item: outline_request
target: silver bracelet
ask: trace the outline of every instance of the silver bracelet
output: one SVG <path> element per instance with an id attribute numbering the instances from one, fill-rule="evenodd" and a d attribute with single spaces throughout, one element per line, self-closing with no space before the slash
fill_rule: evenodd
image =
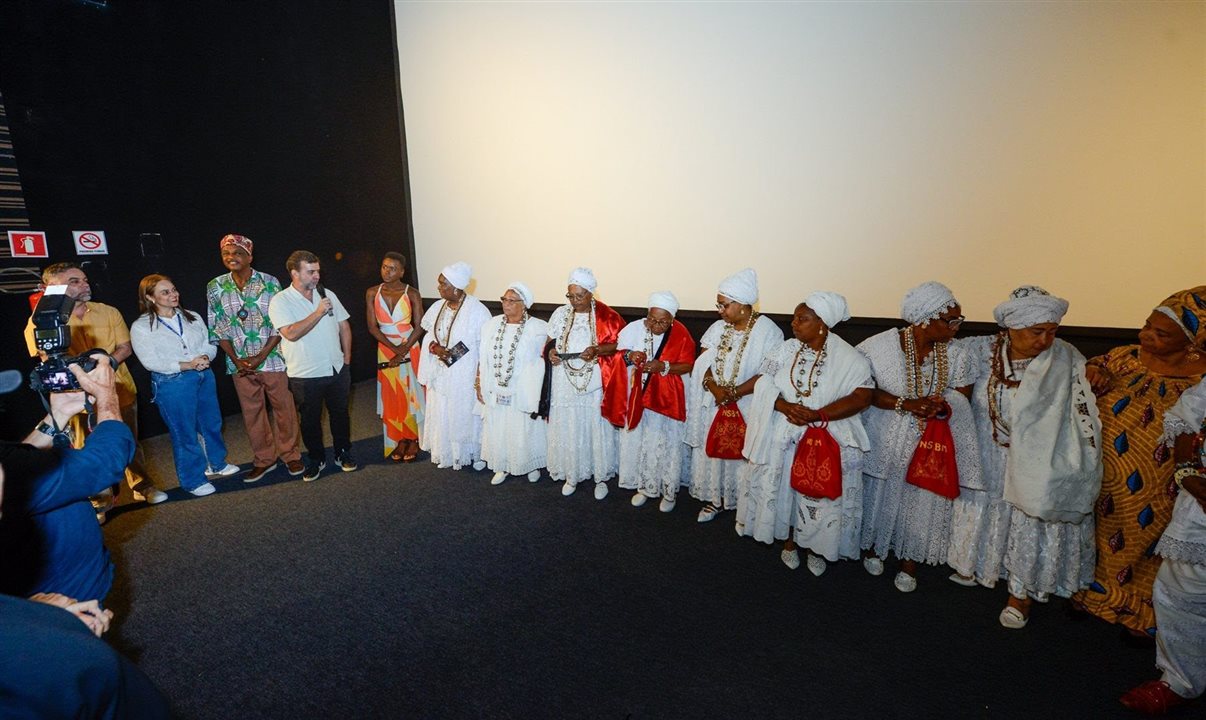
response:
<path id="1" fill-rule="evenodd" d="M 904 406 L 905 398 L 903 397 L 898 397 L 894 406 L 894 411 L 898 414 L 903 416 L 903 415 L 907 414 L 903 406 Z"/>

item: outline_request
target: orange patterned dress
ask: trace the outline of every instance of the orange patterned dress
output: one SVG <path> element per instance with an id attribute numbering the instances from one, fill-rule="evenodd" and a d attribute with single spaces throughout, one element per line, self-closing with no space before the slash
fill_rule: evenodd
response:
<path id="1" fill-rule="evenodd" d="M 420 436 L 424 412 L 424 391 L 417 378 L 420 349 L 416 343 L 409 351 L 410 361 L 391 368 L 378 368 L 377 414 L 383 419 L 384 453 L 387 458 L 401 442 L 411 440 L 417 441 Z M 406 288 L 392 311 L 378 288 L 374 303 L 374 315 L 380 331 L 392 341 L 401 345 L 413 330 L 411 305 Z M 379 364 L 393 359 L 396 354 L 396 347 L 378 343 L 377 358 Z"/>
<path id="2" fill-rule="evenodd" d="M 1176 495 L 1173 480 L 1174 464 L 1171 449 L 1161 442 L 1164 412 L 1175 404 L 1183 392 L 1199 382 L 1202 376 L 1164 376 L 1148 370 L 1139 360 L 1139 345 L 1119 347 L 1089 362 L 1104 368 L 1114 375 L 1114 386 L 1097 400 L 1102 422 L 1104 472 L 1101 491 L 1095 510 L 1097 559 L 1093 583 L 1072 597 L 1093 614 L 1109 622 L 1152 635 L 1157 631 L 1152 603 L 1152 588 L 1161 560 L 1153 551 L 1170 519 Z"/>

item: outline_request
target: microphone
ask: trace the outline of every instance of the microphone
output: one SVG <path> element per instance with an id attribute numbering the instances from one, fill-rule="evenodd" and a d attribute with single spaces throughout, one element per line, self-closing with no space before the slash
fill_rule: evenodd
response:
<path id="1" fill-rule="evenodd" d="M 326 291 L 324 287 L 321 283 L 317 283 L 316 289 L 321 299 L 326 299 L 327 295 Z M 333 316 L 333 307 L 326 312 L 326 316 Z"/>

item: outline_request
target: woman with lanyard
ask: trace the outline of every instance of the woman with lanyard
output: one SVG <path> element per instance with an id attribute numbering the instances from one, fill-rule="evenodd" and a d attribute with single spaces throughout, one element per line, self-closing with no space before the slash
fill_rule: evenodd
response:
<path id="1" fill-rule="evenodd" d="M 846 299 L 835 292 L 813 292 L 796 308 L 792 321 L 793 336 L 768 355 L 755 388 L 745 450 L 749 461 L 743 470 L 737 516 L 736 532 L 769 544 L 785 539 L 780 558 L 792 570 L 800 565 L 797 543 L 807 550 L 807 568 L 819 577 L 833 560 L 859 558 L 862 509 L 862 459 L 870 444 L 859 414 L 870 405 L 874 385 L 868 360 L 841 338 L 829 331 L 831 327 L 850 318 Z M 834 497 L 810 497 L 792 488 L 797 453 L 808 429 L 816 424 L 840 446 L 834 457 L 840 477 Z"/>
<path id="2" fill-rule="evenodd" d="M 494 472 L 491 484 L 499 485 L 510 475 L 526 475 L 530 482 L 536 482 L 547 461 L 547 424 L 536 415 L 540 401 L 545 365 L 542 355 L 547 333 L 547 322 L 530 316 L 528 310 L 534 300 L 532 292 L 524 283 L 512 282 L 501 297 L 502 313 L 490 319 L 483 327 L 476 388 L 483 424 L 481 457 Z"/>
<path id="3" fill-rule="evenodd" d="M 426 410 L 420 442 L 420 447 L 430 453 L 432 462 L 443 468 L 459 469 L 470 464 L 477 471 L 485 468 L 480 458 L 481 436 L 481 417 L 474 413 L 476 402 L 474 386 L 478 364 L 478 353 L 482 327 L 490 318 L 489 310 L 476 298 L 465 291 L 471 279 L 472 269 L 467 263 L 458 262 L 444 268 L 437 281 L 440 298 L 423 316 L 420 326 L 427 335 L 422 344 L 418 380 L 426 389 Z"/>
<path id="4" fill-rule="evenodd" d="M 139 291 L 139 303 L 143 314 L 132 324 L 130 332 L 133 352 L 152 376 L 153 398 L 168 429 L 172 444 L 175 467 L 181 487 L 197 497 L 214 493 L 215 488 L 206 478 L 233 475 L 240 469 L 226 461 L 227 450 L 222 437 L 222 417 L 219 409 L 214 378 L 209 366 L 218 351 L 210 342 L 208 328 L 200 316 L 180 307 L 179 294 L 171 279 L 164 275 L 152 274 L 141 279 Z M 204 448 L 198 440 L 198 433 L 204 440 Z"/>
<path id="5" fill-rule="evenodd" d="M 685 442 L 692 447 L 690 494 L 706 504 L 697 515 L 697 523 L 710 522 L 722 511 L 736 509 L 739 491 L 738 471 L 745 462 L 741 454 L 745 430 L 744 419 L 751 411 L 752 393 L 765 357 L 783 342 L 784 335 L 774 322 L 755 311 L 753 306 L 758 300 L 757 276 L 754 270 L 747 268 L 727 277 L 719 284 L 716 307 L 720 317 L 700 339 L 700 354 L 696 360 L 687 389 L 687 425 Z"/>

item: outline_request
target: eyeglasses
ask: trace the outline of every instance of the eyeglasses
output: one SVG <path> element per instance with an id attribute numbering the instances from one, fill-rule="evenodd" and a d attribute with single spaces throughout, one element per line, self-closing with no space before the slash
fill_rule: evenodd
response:
<path id="1" fill-rule="evenodd" d="M 647 316 L 646 321 L 649 325 L 654 326 L 663 326 L 667 327 L 673 324 L 673 319 L 660 320 L 652 316 Z"/>
<path id="2" fill-rule="evenodd" d="M 715 305 L 716 309 L 722 312 L 726 310 L 731 305 L 735 304 L 735 301 L 723 302 L 725 303 L 717 302 Z"/>
<path id="3" fill-rule="evenodd" d="M 566 293 L 565 296 L 568 299 L 574 302 L 581 302 L 591 297 L 590 292 L 583 292 L 585 293 L 576 294 Z"/>
<path id="4" fill-rule="evenodd" d="M 944 322 L 951 328 L 955 328 L 961 325 L 965 321 L 965 316 L 961 315 L 951 318 L 947 318 L 939 316 L 937 319 Z"/>
<path id="5" fill-rule="evenodd" d="M 512 299 L 504 296 L 500 298 L 500 302 L 506 304 L 522 303 L 523 301 L 520 299 Z"/>

